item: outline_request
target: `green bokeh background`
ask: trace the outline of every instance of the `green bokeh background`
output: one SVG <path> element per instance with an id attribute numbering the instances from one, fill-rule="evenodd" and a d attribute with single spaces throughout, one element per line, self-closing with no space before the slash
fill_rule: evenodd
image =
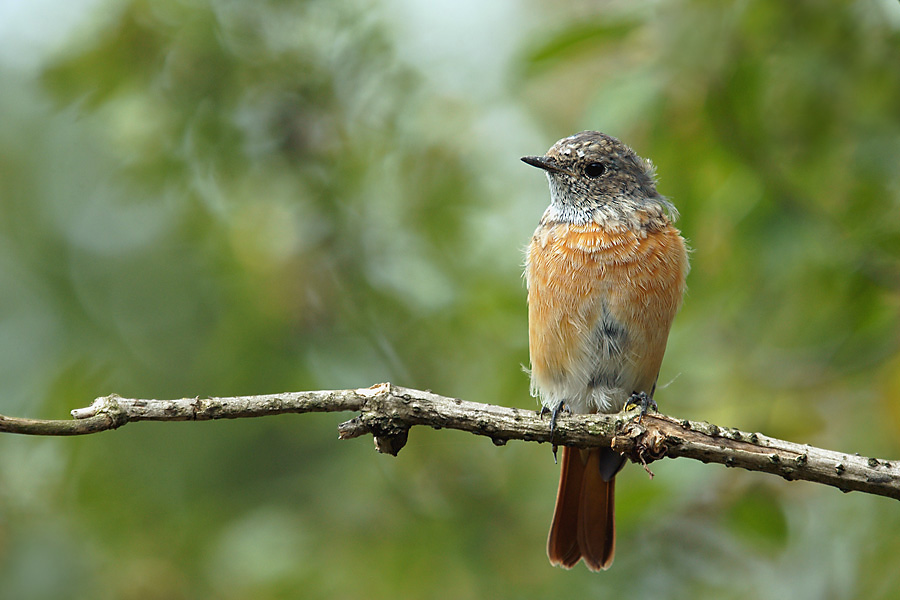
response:
<path id="1" fill-rule="evenodd" d="M 386 381 L 477 401 L 528 408 L 527 329 L 521 253 L 548 199 L 545 178 L 517 160 L 583 128 L 619 136 L 658 165 L 661 189 L 683 213 L 679 224 L 694 250 L 686 303 L 673 328 L 657 397 L 664 412 L 849 452 L 900 459 L 900 7 L 895 1 L 779 1 L 503 2 L 148 0 L 86 0 L 72 5 L 0 3 L 0 364 L 0 413 L 56 419 L 104 394 L 159 398 L 359 387 Z M 350 415 L 288 415 L 230 422 L 143 424 L 72 440 L 0 436 L 0 597 L 14 599 L 563 598 L 900 598 L 900 508 L 895 501 L 681 460 L 656 463 L 652 482 L 640 468 L 625 469 L 617 486 L 618 556 L 604 574 L 550 568 L 543 552 L 558 476 L 547 445 L 515 443 L 502 447 L 460 432 L 416 430 L 397 459 L 376 454 L 369 439 L 337 442 L 335 425 Z"/>

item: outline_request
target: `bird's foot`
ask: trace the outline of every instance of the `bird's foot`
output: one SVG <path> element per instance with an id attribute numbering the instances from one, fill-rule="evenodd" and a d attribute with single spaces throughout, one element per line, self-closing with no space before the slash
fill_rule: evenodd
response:
<path id="1" fill-rule="evenodd" d="M 548 411 L 551 415 L 550 422 L 550 440 L 555 463 L 558 463 L 557 456 L 557 445 L 553 441 L 554 434 L 556 430 L 558 416 L 563 411 L 570 414 L 570 410 L 562 401 L 552 409 L 550 409 L 546 406 L 542 406 L 539 415 L 542 418 Z"/>
<path id="2" fill-rule="evenodd" d="M 640 408 L 639 419 L 639 423 L 649 411 L 658 412 L 658 408 L 657 404 L 653 398 L 643 391 L 633 393 L 626 404 L 625 408 L 626 412 L 635 408 Z"/>

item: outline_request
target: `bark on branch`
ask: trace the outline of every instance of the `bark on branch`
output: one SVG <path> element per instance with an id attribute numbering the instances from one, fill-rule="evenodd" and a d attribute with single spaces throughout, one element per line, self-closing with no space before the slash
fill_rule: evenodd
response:
<path id="1" fill-rule="evenodd" d="M 641 465 L 665 457 L 682 457 L 779 475 L 788 480 L 806 480 L 836 487 L 843 491 L 858 491 L 900 499 L 900 461 L 889 461 L 817 448 L 702 422 L 682 420 L 653 412 L 638 420 L 636 411 L 613 415 L 560 415 L 551 441 L 548 418 L 542 418 L 537 412 L 465 401 L 384 383 L 366 389 L 299 392 L 255 396 L 161 400 L 127 399 L 114 395 L 97 398 L 89 407 L 72 410 L 73 420 L 36 420 L 0 416 L 0 432 L 59 436 L 88 434 L 117 428 L 134 421 L 171 421 L 243 418 L 289 413 L 358 411 L 360 415 L 339 425 L 339 437 L 344 440 L 372 433 L 378 451 L 396 455 L 406 442 L 409 429 L 417 425 L 461 430 L 489 437 L 499 446 L 510 440 L 534 441 L 582 447 L 609 446 Z"/>

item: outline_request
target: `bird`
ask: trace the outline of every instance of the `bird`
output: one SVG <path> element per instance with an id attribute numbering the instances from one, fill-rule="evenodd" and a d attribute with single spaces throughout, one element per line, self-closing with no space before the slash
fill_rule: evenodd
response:
<path id="1" fill-rule="evenodd" d="M 557 141 L 544 156 L 525 156 L 520 160 L 547 173 L 551 199 L 526 250 L 525 273 L 527 287 L 531 392 L 542 404 L 541 414 L 551 413 L 551 440 L 559 413 L 617 413 L 633 402 L 642 405 L 642 414 L 657 405 L 653 399 L 671 325 L 682 303 L 689 266 L 687 244 L 673 224 L 679 213 L 670 201 L 657 192 L 655 167 L 618 139 L 597 131 L 584 131 Z M 550 564 L 569 569 L 582 560 L 592 572 L 610 568 L 615 552 L 614 496 L 616 475 L 624 465 L 625 458 L 610 448 L 563 447 L 559 486 L 547 546 Z"/>

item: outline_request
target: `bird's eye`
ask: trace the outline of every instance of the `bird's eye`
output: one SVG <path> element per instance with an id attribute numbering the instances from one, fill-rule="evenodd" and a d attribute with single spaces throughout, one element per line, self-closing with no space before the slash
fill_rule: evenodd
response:
<path id="1" fill-rule="evenodd" d="M 607 170 L 606 164 L 599 162 L 592 162 L 584 167 L 584 173 L 587 177 L 591 178 L 595 178 L 599 177 L 604 174 Z"/>

